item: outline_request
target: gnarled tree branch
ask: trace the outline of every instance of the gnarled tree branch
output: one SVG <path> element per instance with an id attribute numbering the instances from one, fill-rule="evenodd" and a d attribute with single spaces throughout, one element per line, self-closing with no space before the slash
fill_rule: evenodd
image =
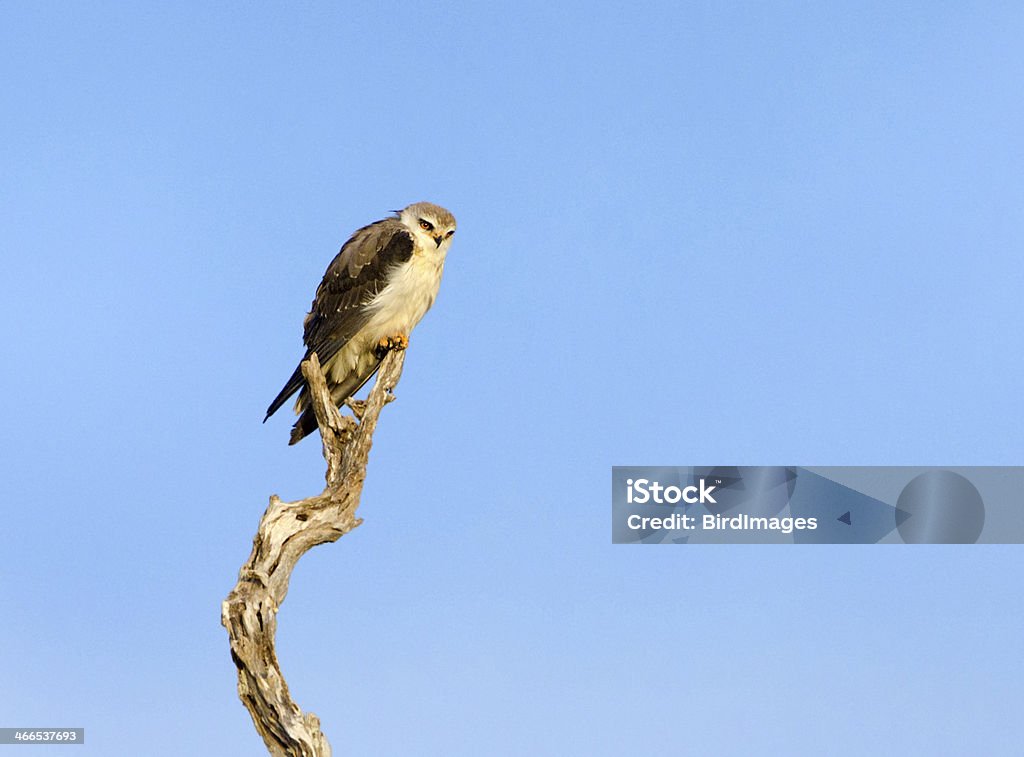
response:
<path id="1" fill-rule="evenodd" d="M 342 415 L 333 404 L 315 353 L 302 365 L 322 437 L 324 457 L 327 463 L 326 486 L 321 494 L 294 502 L 284 502 L 273 494 L 254 537 L 251 555 L 240 571 L 238 582 L 222 604 L 222 622 L 228 632 L 233 659 L 238 669 L 238 693 L 270 753 L 276 757 L 323 757 L 331 755 L 330 745 L 321 731 L 319 720 L 313 713 L 304 713 L 291 697 L 275 653 L 276 614 L 287 593 L 292 569 L 304 553 L 319 544 L 335 541 L 362 523 L 356 516 L 373 435 L 382 407 L 394 397 L 390 393 L 399 380 L 404 362 L 404 351 L 392 351 L 384 357 L 377 379 L 358 420 Z"/>

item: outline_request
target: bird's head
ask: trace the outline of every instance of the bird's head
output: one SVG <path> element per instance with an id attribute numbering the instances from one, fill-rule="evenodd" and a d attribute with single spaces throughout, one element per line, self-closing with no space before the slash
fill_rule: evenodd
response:
<path id="1" fill-rule="evenodd" d="M 439 206 L 425 202 L 419 202 L 408 206 L 400 211 L 396 211 L 400 220 L 424 249 L 439 249 L 446 252 L 456 229 L 456 221 L 453 215 L 447 210 Z"/>

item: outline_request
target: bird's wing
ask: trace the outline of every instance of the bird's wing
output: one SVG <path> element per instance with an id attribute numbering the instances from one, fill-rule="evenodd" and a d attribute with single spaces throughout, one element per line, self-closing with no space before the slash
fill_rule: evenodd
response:
<path id="1" fill-rule="evenodd" d="M 304 342 L 307 347 L 304 360 L 316 351 L 321 366 L 325 365 L 367 322 L 370 316 L 364 306 L 386 286 L 388 277 L 393 267 L 410 259 L 414 248 L 413 238 L 398 219 L 386 219 L 362 228 L 354 233 L 328 267 L 304 323 Z M 298 366 L 289 380 L 267 410 L 266 420 L 306 382 Z"/>

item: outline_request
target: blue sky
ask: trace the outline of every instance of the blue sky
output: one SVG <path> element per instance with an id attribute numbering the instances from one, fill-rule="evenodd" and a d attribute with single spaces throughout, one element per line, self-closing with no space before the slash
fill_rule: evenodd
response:
<path id="1" fill-rule="evenodd" d="M 240 702 L 219 613 L 271 492 L 293 500 L 320 490 L 323 464 L 315 441 L 287 448 L 287 418 L 259 421 L 301 354 L 301 321 L 324 268 L 353 228 L 422 198 L 450 207 L 460 221 L 438 302 L 414 334 L 402 382 L 377 434 L 357 532 L 303 557 L 279 617 L 278 653 L 298 703 L 319 715 L 338 754 L 860 754 L 1009 753 L 1020 746 L 1020 548 L 633 548 L 610 545 L 608 485 L 611 465 L 1021 464 L 1024 445 L 1020 308 L 1024 214 L 1024 11 L 1015 3 L 642 3 L 626 6 L 516 2 L 507 4 L 272 5 L 7 3 L 0 11 L 0 235 L 3 248 L 4 559 L 0 565 L 0 726 L 85 726 L 91 755 L 253 755 L 263 748 Z"/>

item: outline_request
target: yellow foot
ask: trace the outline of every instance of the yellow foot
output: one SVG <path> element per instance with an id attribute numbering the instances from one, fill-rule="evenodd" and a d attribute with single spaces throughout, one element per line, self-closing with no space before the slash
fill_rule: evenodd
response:
<path id="1" fill-rule="evenodd" d="M 381 338 L 378 342 L 375 352 L 379 358 L 383 358 L 388 352 L 404 350 L 408 347 L 409 341 L 408 336 L 404 334 L 397 334 Z"/>

